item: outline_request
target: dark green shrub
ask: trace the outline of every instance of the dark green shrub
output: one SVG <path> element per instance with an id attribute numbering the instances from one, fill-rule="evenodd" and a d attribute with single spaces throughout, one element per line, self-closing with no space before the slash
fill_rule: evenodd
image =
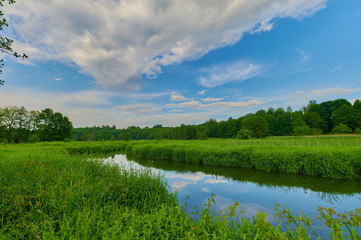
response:
<path id="1" fill-rule="evenodd" d="M 238 132 L 237 137 L 239 139 L 250 139 L 252 136 L 252 132 L 250 130 L 246 129 L 242 129 Z"/>

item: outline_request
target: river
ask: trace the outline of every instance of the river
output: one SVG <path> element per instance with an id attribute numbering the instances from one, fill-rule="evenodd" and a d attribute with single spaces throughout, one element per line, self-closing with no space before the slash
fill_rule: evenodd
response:
<path id="1" fill-rule="evenodd" d="M 179 163 L 168 161 L 149 162 L 149 160 L 130 160 L 124 155 L 114 155 L 104 160 L 127 168 L 138 169 L 147 168 L 156 173 L 161 173 L 165 178 L 172 191 L 177 191 L 181 204 L 184 204 L 186 198 L 189 197 L 186 201 L 189 214 L 195 206 L 200 210 L 210 197 L 211 193 L 215 194 L 215 203 L 212 208 L 215 211 L 223 211 L 236 200 L 244 211 L 243 217 L 251 217 L 259 210 L 270 213 L 275 213 L 274 207 L 276 203 L 289 208 L 294 215 L 301 211 L 311 216 L 317 212 L 317 207 L 320 206 L 329 208 L 332 207 L 338 212 L 349 211 L 361 207 L 361 184 L 360 180 L 344 180 L 330 179 L 292 174 L 271 173 L 258 171 L 251 169 L 244 169 L 211 167 L 193 164 Z"/>

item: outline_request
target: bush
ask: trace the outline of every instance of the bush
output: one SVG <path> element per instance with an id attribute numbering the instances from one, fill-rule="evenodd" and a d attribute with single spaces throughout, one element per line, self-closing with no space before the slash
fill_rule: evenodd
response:
<path id="1" fill-rule="evenodd" d="M 361 134 L 361 129 L 360 128 L 356 128 L 354 131 L 355 134 Z"/>
<path id="2" fill-rule="evenodd" d="M 311 128 L 307 125 L 304 125 L 300 126 L 295 126 L 293 132 L 294 130 L 294 133 L 296 136 L 309 135 L 312 133 Z"/>
<path id="3" fill-rule="evenodd" d="M 239 139 L 250 139 L 252 135 L 251 131 L 246 129 L 242 129 L 238 132 L 237 137 Z"/>
<path id="4" fill-rule="evenodd" d="M 347 126 L 349 125 L 344 124 L 340 123 L 342 124 L 339 124 L 333 128 L 332 133 L 337 134 L 347 134 L 352 133 L 352 129 L 349 127 Z"/>

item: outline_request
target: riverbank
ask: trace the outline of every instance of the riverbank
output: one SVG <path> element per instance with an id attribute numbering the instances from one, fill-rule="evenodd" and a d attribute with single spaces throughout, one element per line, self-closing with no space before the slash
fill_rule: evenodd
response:
<path id="1" fill-rule="evenodd" d="M 73 154 L 78 154 L 104 152 L 119 151 L 129 155 L 152 160 L 157 161 L 167 160 L 184 163 L 192 163 L 210 166 L 241 168 L 250 168 L 263 171 L 298 174 L 331 178 L 357 179 L 361 178 L 361 135 L 354 135 L 338 136 L 328 135 L 330 136 L 308 137 L 285 137 L 248 140 L 222 139 L 198 140 L 188 140 L 134 141 L 114 143 L 78 143 L 74 146 L 66 149 Z"/>
<path id="2" fill-rule="evenodd" d="M 199 214 L 199 220 L 195 220 L 185 213 L 176 196 L 169 189 L 163 178 L 146 171 L 124 171 L 121 167 L 105 164 L 98 160 L 92 159 L 92 155 L 76 154 L 69 154 L 69 148 L 86 148 L 91 149 L 104 147 L 103 151 L 119 151 L 121 147 L 125 149 L 131 145 L 127 143 L 110 142 L 93 144 L 83 143 L 49 143 L 6 145 L 0 145 L 0 239 L 95 239 L 166 239 L 171 238 L 194 239 L 222 239 L 229 238 L 252 239 L 256 238 L 263 239 L 273 238 L 278 239 L 309 238 L 314 235 L 314 227 L 305 215 L 293 216 L 285 209 L 280 208 L 275 216 L 266 216 L 267 214 L 260 212 L 252 219 L 236 217 L 235 206 L 230 206 L 229 211 L 217 214 L 210 211 L 213 195 Z M 324 227 L 330 226 L 330 236 L 357 234 L 361 216 L 359 210 L 339 216 L 328 209 L 319 208 L 320 219 L 327 222 Z M 274 217 L 277 224 L 273 225 L 268 221 Z M 348 225 L 350 232 L 343 232 Z M 287 227 L 288 221 L 294 223 Z"/>

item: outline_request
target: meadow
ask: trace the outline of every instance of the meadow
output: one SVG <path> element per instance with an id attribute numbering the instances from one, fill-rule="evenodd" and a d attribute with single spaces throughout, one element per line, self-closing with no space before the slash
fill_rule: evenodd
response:
<path id="1" fill-rule="evenodd" d="M 202 210 L 189 215 L 185 213 L 183 206 L 176 194 L 171 192 L 162 176 L 146 171 L 125 170 L 118 166 L 107 164 L 99 160 L 103 154 L 125 152 L 156 159 L 165 159 L 175 156 L 189 162 L 191 152 L 202 152 L 207 147 L 214 150 L 216 154 L 210 152 L 209 156 L 221 156 L 231 149 L 241 149 L 258 146 L 264 146 L 268 149 L 280 149 L 289 140 L 253 140 L 246 142 L 231 140 L 211 140 L 207 141 L 166 141 L 102 142 L 81 142 L 65 143 L 61 142 L 11 145 L 7 144 L 0 145 L 0 239 L 271 239 L 309 239 L 326 234 L 329 239 L 359 239 L 359 227 L 361 220 L 361 211 L 356 209 L 350 212 L 339 214 L 330 209 L 318 208 L 318 219 L 323 227 L 318 226 L 308 217 L 301 213 L 294 217 L 288 209 L 278 205 L 275 216 L 260 212 L 251 219 L 243 218 L 241 213 L 237 212 L 237 201 L 227 211 L 216 213 L 209 210 L 214 201 L 214 195 L 211 195 L 207 204 L 203 206 Z M 329 140 L 329 146 L 321 139 L 316 139 L 321 143 L 316 147 L 339 149 L 338 139 Z M 341 145 L 347 149 L 358 149 L 354 139 L 344 138 Z M 302 139 L 305 148 L 309 140 Z M 277 223 L 271 224 L 270 219 Z M 193 151 L 187 152 L 187 147 Z M 181 149 L 185 150 L 182 156 Z M 198 215 L 197 219 L 191 216 Z M 296 145 L 289 144 L 291 148 Z M 275 145 L 266 144 L 271 142 Z"/>

